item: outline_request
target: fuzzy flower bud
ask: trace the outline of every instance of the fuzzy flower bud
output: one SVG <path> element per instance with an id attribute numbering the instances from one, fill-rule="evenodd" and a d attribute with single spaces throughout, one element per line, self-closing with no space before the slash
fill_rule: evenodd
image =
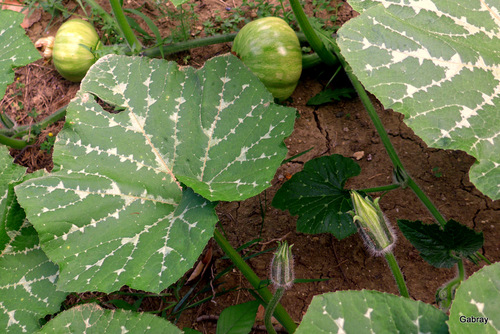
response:
<path id="1" fill-rule="evenodd" d="M 372 201 L 368 196 L 364 198 L 358 193 L 355 191 L 351 191 L 351 197 L 354 208 L 354 212 L 350 211 L 354 221 L 358 227 L 358 230 L 365 244 L 372 253 L 376 256 L 382 255 L 392 250 L 395 243 L 395 236 L 380 208 L 378 203 L 379 198 Z"/>
<path id="2" fill-rule="evenodd" d="M 289 288 L 294 284 L 294 280 L 293 256 L 291 250 L 293 245 L 289 246 L 285 240 L 283 243 L 279 243 L 278 248 L 274 254 L 271 264 L 271 271 L 270 278 L 273 284 L 278 288 Z"/>

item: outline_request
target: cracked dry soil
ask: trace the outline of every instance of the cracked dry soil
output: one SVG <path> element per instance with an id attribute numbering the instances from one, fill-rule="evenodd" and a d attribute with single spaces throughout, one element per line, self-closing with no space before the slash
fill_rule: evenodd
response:
<path id="1" fill-rule="evenodd" d="M 310 149 L 307 153 L 280 167 L 269 189 L 257 196 L 241 202 L 220 203 L 217 210 L 222 228 L 233 247 L 237 248 L 257 238 L 262 239 L 252 247 L 243 250 L 243 254 L 250 255 L 275 248 L 277 240 L 286 239 L 293 247 L 295 263 L 295 277 L 302 279 L 329 279 L 325 281 L 295 284 L 284 296 L 282 303 L 295 321 L 299 322 L 314 296 L 325 292 L 354 289 L 370 289 L 397 294 L 397 288 L 384 258 L 370 256 L 358 234 L 339 241 L 329 234 L 309 235 L 295 232 L 296 218 L 271 206 L 272 197 L 284 182 L 303 168 L 305 162 L 318 157 L 333 154 L 340 154 L 353 159 L 363 168 L 361 174 L 349 180 L 346 187 L 355 189 L 373 187 L 391 183 L 392 165 L 376 132 L 358 98 L 346 99 L 317 107 L 307 106 L 306 102 L 325 87 L 329 77 L 318 69 L 312 69 L 304 74 L 288 105 L 298 110 L 294 133 L 285 142 L 289 150 L 289 157 Z M 404 124 L 402 115 L 386 110 L 373 98 L 379 114 L 405 167 L 447 219 L 453 219 L 484 233 L 485 241 L 481 252 L 493 262 L 500 261 L 500 228 L 500 201 L 492 201 L 480 193 L 469 181 L 468 171 L 475 159 L 462 152 L 429 148 Z M 10 86 L 0 105 L 10 115 L 16 117 L 22 125 L 30 122 L 27 111 L 34 107 L 41 112 L 40 118 L 52 113 L 71 99 L 78 90 L 78 84 L 69 83 L 60 77 L 51 64 L 41 60 L 16 71 L 16 82 Z M 189 327 L 197 329 L 204 333 L 214 333 L 217 317 L 224 308 L 253 299 L 248 290 L 250 286 L 237 270 L 233 270 L 214 283 L 210 279 L 230 265 L 214 241 L 208 245 L 214 250 L 212 261 L 199 286 L 212 287 L 197 297 L 196 301 L 227 289 L 238 288 L 183 312 L 177 324 L 180 328 Z M 434 268 L 421 259 L 418 253 L 396 228 L 398 237 L 395 255 L 404 274 L 412 298 L 433 304 L 435 290 L 455 276 L 455 269 Z M 411 191 L 399 189 L 390 192 L 381 199 L 380 205 L 394 227 L 397 219 L 420 220 L 427 223 L 433 223 L 431 216 Z M 63 125 L 61 121 L 42 132 L 37 144 L 23 151 L 10 150 L 17 162 L 28 167 L 29 172 L 43 168 L 52 169 L 51 154 L 41 151 L 39 146 L 49 131 L 56 134 Z M 219 46 L 191 50 L 189 64 L 198 67 L 213 56 L 230 51 L 230 43 Z M 133 304 L 134 298 L 88 292 L 67 298 L 66 304 L 71 305 L 78 301 L 96 298 L 103 306 L 114 307 L 106 302 L 117 297 Z M 267 251 L 247 261 L 261 279 L 267 279 L 271 253 Z M 50 18 L 45 14 L 28 32 L 33 41 L 42 36 Z M 159 311 L 166 307 L 163 301 L 147 297 L 141 304 L 140 311 Z M 222 1 L 206 1 L 203 10 L 224 8 Z M 466 271 L 469 275 L 481 268 L 466 261 Z M 342 77 L 336 79 L 335 86 L 348 86 L 347 80 Z M 25 105 L 24 110 L 14 107 L 19 100 Z M 181 295 L 187 293 L 192 286 L 186 285 L 181 291 Z M 353 15 L 352 11 L 344 9 L 345 19 Z M 55 32 L 60 22 L 56 21 L 50 31 Z"/>

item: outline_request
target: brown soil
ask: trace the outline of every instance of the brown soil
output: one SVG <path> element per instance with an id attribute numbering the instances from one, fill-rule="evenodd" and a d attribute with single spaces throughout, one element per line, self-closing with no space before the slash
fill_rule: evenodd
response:
<path id="1" fill-rule="evenodd" d="M 277 240 L 286 239 L 293 246 L 296 278 L 311 279 L 329 278 L 327 281 L 295 284 L 284 296 L 282 303 L 295 321 L 300 321 L 314 295 L 331 291 L 355 289 L 370 289 L 397 294 L 397 289 L 384 258 L 370 256 L 357 234 L 341 241 L 328 234 L 309 235 L 296 232 L 295 224 L 296 218 L 271 206 L 272 197 L 284 182 L 303 168 L 304 163 L 314 158 L 332 154 L 341 154 L 357 161 L 362 166 L 362 173 L 348 182 L 348 188 L 365 188 L 388 184 L 391 180 L 392 165 L 359 99 L 344 100 L 317 107 L 306 106 L 306 102 L 325 87 L 329 77 L 317 68 L 305 73 L 289 104 L 297 109 L 300 116 L 296 120 L 294 133 L 285 141 L 291 156 L 312 148 L 312 150 L 280 168 L 272 182 L 273 186 L 258 196 L 242 202 L 222 203 L 216 208 L 220 218 L 220 225 L 235 248 L 260 237 L 260 242 L 243 252 L 247 255 L 274 248 Z M 401 115 L 385 109 L 373 98 L 379 114 L 407 170 L 447 219 L 453 219 L 484 233 L 485 243 L 481 252 L 493 262 L 500 261 L 500 230 L 494 225 L 500 221 L 500 201 L 492 201 L 480 193 L 469 181 L 468 171 L 475 159 L 460 151 L 447 151 L 428 148 L 404 123 Z M 26 114 L 34 107 L 40 114 L 38 120 L 68 103 L 80 86 L 67 82 L 58 74 L 50 63 L 40 60 L 16 71 L 16 82 L 10 86 L 0 106 L 21 124 L 28 124 L 34 120 Z M 211 242 L 214 253 L 210 266 L 195 291 L 200 292 L 202 287 L 213 287 L 209 291 L 198 295 L 195 301 L 229 289 L 237 289 L 183 312 L 177 324 L 180 328 L 191 327 L 205 333 L 215 333 L 215 319 L 225 307 L 253 299 L 248 291 L 251 287 L 237 270 L 232 270 L 216 282 L 210 282 L 212 277 L 230 265 L 215 242 Z M 395 254 L 404 274 L 412 298 L 433 304 L 436 289 L 455 276 L 455 269 L 437 269 L 423 261 L 416 250 L 399 232 Z M 385 196 L 379 203 L 394 226 L 397 219 L 420 220 L 431 223 L 432 217 L 410 190 L 395 190 Z M 60 121 L 42 132 L 36 144 L 22 151 L 10 150 L 17 162 L 32 171 L 43 168 L 52 170 L 51 154 L 39 149 L 48 132 L 56 134 L 64 123 Z M 181 64 L 186 59 L 191 66 L 200 67 L 208 58 L 230 51 L 230 44 L 191 50 L 175 57 Z M 240 0 L 204 0 L 194 7 L 199 23 L 217 15 L 215 11 L 238 5 Z M 249 260 L 249 264 L 262 279 L 267 279 L 271 253 L 264 253 Z M 45 13 L 26 31 L 33 41 L 45 35 L 50 16 Z M 117 297 L 94 293 L 69 296 L 65 304 L 70 305 L 82 300 L 97 298 L 104 306 L 113 307 L 108 301 Z M 146 298 L 141 305 L 140 311 L 161 311 L 174 299 Z M 344 2 L 338 14 L 340 24 L 356 14 Z M 166 35 L 171 24 L 161 19 L 157 23 Z M 466 262 L 466 270 L 469 275 L 482 267 Z M 52 34 L 63 21 L 57 17 L 48 29 Z M 201 24 L 195 23 L 192 30 L 203 36 Z M 335 85 L 347 86 L 346 78 L 338 78 Z M 126 5 L 136 9 L 140 1 L 129 1 Z M 189 291 L 191 284 L 180 290 L 181 296 Z M 119 297 L 133 304 L 134 297 Z M 106 8 L 108 1 L 99 1 Z M 15 107 L 21 101 L 23 108 Z"/>

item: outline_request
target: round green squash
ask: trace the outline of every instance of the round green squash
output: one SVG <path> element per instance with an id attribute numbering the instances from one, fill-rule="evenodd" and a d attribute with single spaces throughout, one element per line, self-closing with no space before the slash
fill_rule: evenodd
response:
<path id="1" fill-rule="evenodd" d="M 101 45 L 98 34 L 94 28 L 89 22 L 79 19 L 74 19 L 63 23 L 57 32 L 55 38 L 52 57 L 55 68 L 65 79 L 75 82 L 81 81 L 86 74 L 89 68 L 95 63 L 96 59 L 94 54 L 89 50 L 95 50 L 99 49 Z"/>
<path id="2" fill-rule="evenodd" d="M 295 33 L 285 21 L 276 17 L 265 17 L 251 22 L 245 25 L 239 32 L 234 40 L 232 50 L 244 63 L 264 84 L 274 97 L 280 100 L 286 100 L 293 92 L 298 83 L 302 70 L 302 54 L 299 41 Z"/>

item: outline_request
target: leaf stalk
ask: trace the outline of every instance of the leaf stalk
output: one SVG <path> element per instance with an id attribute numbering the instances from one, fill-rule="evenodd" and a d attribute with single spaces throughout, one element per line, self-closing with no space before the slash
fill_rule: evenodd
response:
<path id="1" fill-rule="evenodd" d="M 138 53 L 142 49 L 142 45 L 133 32 L 131 27 L 126 18 L 119 0 L 110 0 L 111 7 L 117 23 L 126 41 L 133 53 Z"/>
<path id="2" fill-rule="evenodd" d="M 317 35 L 310 23 L 306 15 L 303 10 L 299 0 L 290 0 L 289 2 L 301 29 L 305 35 L 311 47 L 328 66 L 332 66 L 338 63 L 338 61 L 334 55 L 327 49 L 325 45 L 322 41 Z"/>
<path id="3" fill-rule="evenodd" d="M 409 294 L 403 275 L 395 257 L 392 251 L 384 254 L 386 260 L 392 273 L 398 287 L 399 292 L 401 296 L 408 298 L 410 298 Z"/>

